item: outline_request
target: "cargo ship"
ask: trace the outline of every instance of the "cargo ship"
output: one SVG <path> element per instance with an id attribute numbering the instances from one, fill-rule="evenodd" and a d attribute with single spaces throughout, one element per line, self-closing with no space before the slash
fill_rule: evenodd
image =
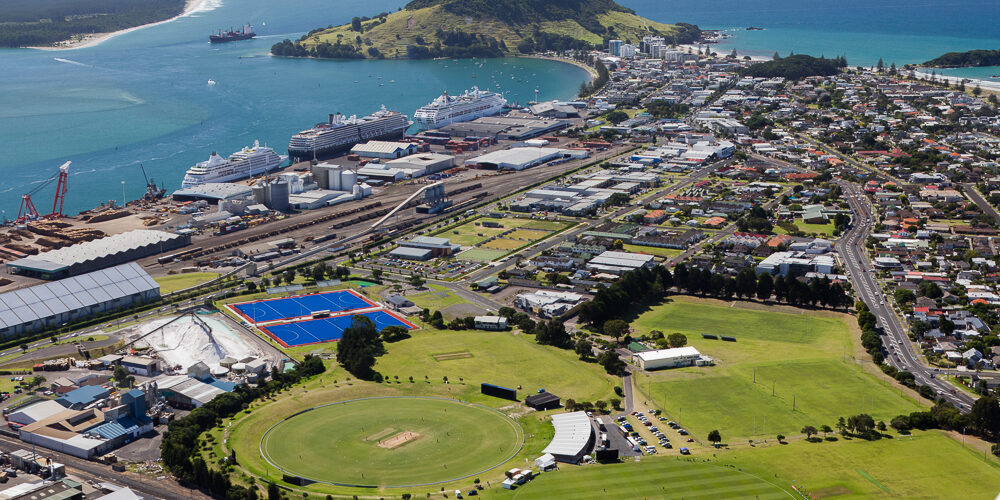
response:
<path id="1" fill-rule="evenodd" d="M 218 34 L 210 35 L 210 43 L 219 43 L 251 39 L 256 36 L 255 32 L 250 24 L 246 24 L 240 31 L 236 31 L 231 28 L 228 31 L 224 32 L 220 29 Z"/>
<path id="2" fill-rule="evenodd" d="M 486 116 L 490 116 L 500 112 L 508 101 L 499 93 L 479 90 L 477 86 L 458 96 L 451 96 L 446 92 L 427 105 L 417 109 L 414 115 L 414 121 L 423 129 L 439 128 L 452 123 L 467 121 Z"/>
<path id="3" fill-rule="evenodd" d="M 288 149 L 288 155 L 300 161 L 313 159 L 345 151 L 357 143 L 372 140 L 401 139 L 410 124 L 408 117 L 396 111 L 388 110 L 383 105 L 380 110 L 368 116 L 358 118 L 354 115 L 347 117 L 338 113 L 329 115 L 328 122 L 317 124 L 313 128 L 299 132 L 291 137 Z"/>
<path id="4" fill-rule="evenodd" d="M 278 154 L 270 147 L 260 146 L 259 141 L 254 141 L 254 145 L 250 147 L 245 147 L 232 155 L 226 160 L 215 152 L 210 155 L 209 159 L 198 163 L 190 168 L 186 173 L 182 182 L 182 189 L 202 184 L 228 182 L 263 174 L 277 169 L 287 157 Z"/>

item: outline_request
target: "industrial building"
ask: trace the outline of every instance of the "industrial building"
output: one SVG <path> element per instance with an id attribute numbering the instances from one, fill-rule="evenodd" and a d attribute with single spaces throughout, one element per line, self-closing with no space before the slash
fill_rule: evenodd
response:
<path id="1" fill-rule="evenodd" d="M 437 130 L 453 137 L 490 137 L 500 140 L 522 141 L 533 138 L 552 134 L 558 131 L 569 127 L 572 122 L 565 120 L 543 119 L 527 116 L 489 116 L 470 121 L 450 124 Z"/>
<path id="2" fill-rule="evenodd" d="M 689 366 L 693 366 L 703 361 L 707 361 L 696 348 L 689 346 L 684 347 L 638 352 L 633 355 L 635 360 L 639 367 L 645 370 L 649 370 Z"/>
<path id="3" fill-rule="evenodd" d="M 615 274 L 619 274 L 644 267 L 650 268 L 655 265 L 654 255 L 614 251 L 605 251 L 588 262 L 586 267 L 590 270 Z"/>
<path id="4" fill-rule="evenodd" d="M 206 200 L 211 203 L 217 203 L 221 201 L 243 199 L 251 195 L 251 189 L 248 185 L 233 183 L 205 183 L 175 191 L 170 195 L 174 200 L 179 202 L 188 201 Z"/>
<path id="5" fill-rule="evenodd" d="M 59 326 L 84 319 L 93 315 L 156 300 L 160 294 L 159 285 L 135 262 L 98 271 L 0 294 L 0 337 L 8 337 Z"/>
<path id="6" fill-rule="evenodd" d="M 424 236 L 418 236 L 408 241 L 400 242 L 398 247 L 389 252 L 389 256 L 403 259 L 423 261 L 438 257 L 450 255 L 461 249 L 460 245 L 452 244 L 447 238 L 443 238 Z"/>
<path id="7" fill-rule="evenodd" d="M 541 452 L 550 454 L 558 461 L 575 464 L 580 462 L 583 457 L 591 447 L 595 440 L 594 429 L 585 411 L 551 415 L 551 419 L 555 430 L 552 442 Z"/>
<path id="8" fill-rule="evenodd" d="M 235 384 L 225 382 L 221 382 L 208 378 L 211 384 L 185 375 L 174 375 L 155 379 L 156 388 L 166 401 L 175 407 L 191 409 L 199 407 L 207 403 L 220 394 L 227 392 L 231 392 Z"/>
<path id="9" fill-rule="evenodd" d="M 58 410 L 50 405 L 43 407 L 44 402 L 34 404 L 45 411 L 34 412 L 38 420 L 19 428 L 19 437 L 23 441 L 77 457 L 87 459 L 94 458 L 135 439 L 153 429 L 153 421 L 146 415 L 147 403 L 147 394 L 141 390 L 134 389 L 107 400 L 106 396 L 98 398 L 88 397 L 82 399 L 93 399 L 85 409 L 74 409 L 61 406 Z M 107 401 L 107 408 L 103 410 L 95 407 L 99 401 Z"/>
<path id="10" fill-rule="evenodd" d="M 394 159 L 399 158 L 413 154 L 418 151 L 418 144 L 407 142 L 381 141 L 373 140 L 363 144 L 357 144 L 349 151 L 353 154 L 367 158 Z"/>
<path id="11" fill-rule="evenodd" d="M 413 178 L 429 175 L 449 169 L 455 165 L 453 156 L 436 153 L 421 153 L 389 161 L 384 164 L 390 168 L 403 171 L 408 177 Z"/>
<path id="12" fill-rule="evenodd" d="M 154 230 L 135 230 L 40 253 L 36 255 L 8 262 L 6 267 L 13 273 L 47 279 L 56 279 L 88 272 L 132 261 L 185 246 L 190 244 L 190 236 Z"/>
<path id="13" fill-rule="evenodd" d="M 522 170 L 548 162 L 563 157 L 567 154 L 566 150 L 555 148 L 533 147 L 522 147 L 495 151 L 466 160 L 464 165 L 478 168 L 502 170 Z"/>

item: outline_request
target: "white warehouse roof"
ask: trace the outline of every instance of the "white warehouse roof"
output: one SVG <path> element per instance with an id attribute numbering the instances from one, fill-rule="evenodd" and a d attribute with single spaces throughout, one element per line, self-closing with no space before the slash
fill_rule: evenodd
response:
<path id="1" fill-rule="evenodd" d="M 563 149 L 553 148 L 521 147 L 504 150 L 499 150 L 466 160 L 465 165 L 484 164 L 491 164 L 495 165 L 499 168 L 510 168 L 518 170 L 533 166 L 561 156 L 565 153 Z"/>
<path id="2" fill-rule="evenodd" d="M 634 355 L 640 358 L 645 362 L 655 361 L 667 359 L 671 359 L 681 357 L 697 357 L 701 355 L 699 351 L 694 346 L 687 346 L 683 347 L 639 352 Z"/>
<path id="3" fill-rule="evenodd" d="M 155 230 L 134 230 L 45 252 L 10 263 L 15 266 L 22 261 L 44 261 L 66 266 L 70 266 L 84 262 L 96 260 L 107 256 L 121 253 L 129 250 L 183 238 L 181 235 Z"/>
<path id="4" fill-rule="evenodd" d="M 582 453 L 589 443 L 593 430 L 589 417 L 582 411 L 569 413 L 557 414 L 551 416 L 555 432 L 553 439 L 550 443 L 542 452 L 561 456 L 575 456 Z"/>

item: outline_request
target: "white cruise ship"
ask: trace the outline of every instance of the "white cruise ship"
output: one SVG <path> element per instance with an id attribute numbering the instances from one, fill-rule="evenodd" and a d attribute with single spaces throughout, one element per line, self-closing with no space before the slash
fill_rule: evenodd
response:
<path id="1" fill-rule="evenodd" d="M 332 155 L 349 149 L 357 143 L 372 140 L 385 140 L 402 138 L 410 123 L 407 117 L 397 111 L 387 110 L 383 105 L 381 109 L 368 116 L 357 118 L 355 114 L 347 117 L 338 113 L 329 115 L 329 121 L 300 132 L 291 137 L 288 150 L 291 157 L 304 160 Z"/>
<path id="2" fill-rule="evenodd" d="M 276 153 L 272 148 L 260 145 L 255 139 L 253 147 L 245 147 L 225 160 L 214 151 L 208 160 L 197 163 L 187 171 L 182 182 L 182 189 L 206 183 L 228 182 L 247 178 L 277 169 L 287 157 Z"/>
<path id="3" fill-rule="evenodd" d="M 430 129 L 439 128 L 452 123 L 467 121 L 486 116 L 493 115 L 501 111 L 508 101 L 499 93 L 478 90 L 478 86 L 473 88 L 458 96 L 450 96 L 446 92 L 429 104 L 417 109 L 414 115 L 414 121 L 423 129 Z"/>

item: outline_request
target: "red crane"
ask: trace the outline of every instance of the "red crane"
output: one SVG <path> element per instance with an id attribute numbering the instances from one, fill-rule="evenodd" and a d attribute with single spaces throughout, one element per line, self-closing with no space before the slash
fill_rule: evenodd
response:
<path id="1" fill-rule="evenodd" d="M 63 207 L 65 196 L 68 190 L 68 169 L 71 162 L 68 161 L 59 167 L 58 180 L 54 199 L 52 212 L 45 217 L 47 218 L 55 218 L 63 216 Z"/>
<path id="2" fill-rule="evenodd" d="M 54 180 L 58 179 L 57 190 L 53 205 L 53 212 L 44 217 L 49 218 L 57 217 L 62 215 L 62 202 L 68 189 L 67 183 L 68 179 L 68 168 L 71 162 L 66 162 L 60 167 L 58 172 L 41 183 L 27 193 L 22 195 L 21 203 L 18 216 L 15 223 L 20 224 L 41 218 L 31 198 L 34 195 L 49 185 Z"/>

